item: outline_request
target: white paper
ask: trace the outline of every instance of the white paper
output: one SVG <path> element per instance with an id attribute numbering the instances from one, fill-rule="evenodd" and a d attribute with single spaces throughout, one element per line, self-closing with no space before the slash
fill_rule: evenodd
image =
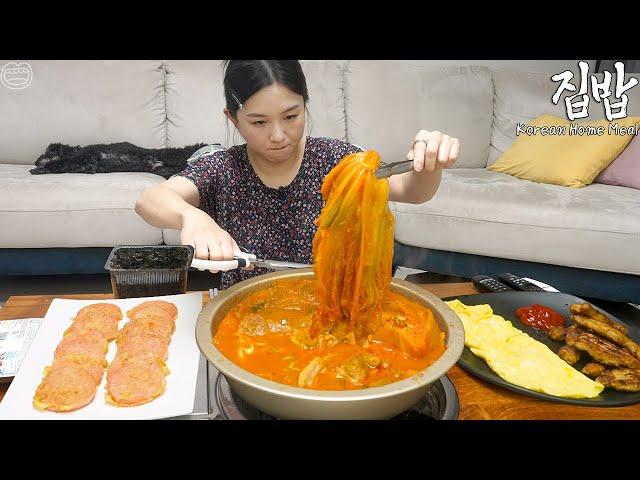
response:
<path id="1" fill-rule="evenodd" d="M 78 300 L 54 299 L 18 372 L 0 404 L 0 419 L 157 419 L 189 414 L 193 411 L 200 353 L 195 340 L 195 326 L 202 307 L 202 293 L 187 293 L 189 294 L 139 298 L 99 300 Z M 108 404 L 105 399 L 106 373 L 98 387 L 94 400 L 88 405 L 76 411 L 60 413 L 36 410 L 32 404 L 34 394 L 41 381 L 44 368 L 52 363 L 54 352 L 65 331 L 71 324 L 76 313 L 86 305 L 97 303 L 114 303 L 122 310 L 123 318 L 119 325 L 121 329 L 129 320 L 126 316 L 126 311 L 143 302 L 151 300 L 164 300 L 174 303 L 178 309 L 176 328 L 171 338 L 167 362 L 170 373 L 166 378 L 166 390 L 161 396 L 146 404 L 132 407 L 119 407 Z M 111 341 L 106 359 L 111 363 L 117 351 L 116 341 Z"/>
<path id="2" fill-rule="evenodd" d="M 9 320 L 0 321 L 0 378 L 15 376 L 33 341 L 42 322 L 43 318 L 27 318 L 23 319 Z"/>

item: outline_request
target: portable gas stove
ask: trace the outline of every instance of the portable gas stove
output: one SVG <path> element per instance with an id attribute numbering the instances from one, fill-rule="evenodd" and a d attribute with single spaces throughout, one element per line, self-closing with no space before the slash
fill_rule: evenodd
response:
<path id="1" fill-rule="evenodd" d="M 200 360 L 193 413 L 188 415 L 170 418 L 178 420 L 277 420 L 277 419 L 249 405 L 236 394 L 232 390 L 224 377 L 201 355 Z M 458 418 L 459 412 L 459 399 L 454 386 L 446 375 L 433 384 L 421 401 L 413 407 L 391 420 L 454 420 Z"/>

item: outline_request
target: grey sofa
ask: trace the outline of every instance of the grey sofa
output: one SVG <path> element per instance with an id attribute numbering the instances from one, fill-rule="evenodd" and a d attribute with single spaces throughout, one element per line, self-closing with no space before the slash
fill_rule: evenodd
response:
<path id="1" fill-rule="evenodd" d="M 640 190 L 596 184 L 580 189 L 534 183 L 486 170 L 515 139 L 515 125 L 545 113 L 564 116 L 562 102 L 556 106 L 550 101 L 556 87 L 548 73 L 525 72 L 508 63 L 500 67 L 435 65 L 431 62 L 342 61 L 303 62 L 311 97 L 309 131 L 310 135 L 337 137 L 379 151 L 386 162 L 403 160 L 412 134 L 420 128 L 438 129 L 461 139 L 461 156 L 454 168 L 444 172 L 442 186 L 434 198 L 424 205 L 391 204 L 396 220 L 395 264 L 466 277 L 478 273 L 493 274 L 508 271 L 537 278 L 573 294 L 636 302 L 640 297 Z M 101 272 L 108 252 L 114 245 L 178 243 L 178 232 L 158 229 L 145 224 L 134 212 L 135 199 L 144 188 L 164 179 L 149 173 L 31 175 L 28 171 L 49 143 L 87 144 L 127 141 L 148 148 L 178 147 L 199 142 L 242 143 L 242 139 L 224 122 L 221 61 L 30 61 L 34 80 L 23 90 L 0 89 L 0 223 L 0 274 L 67 273 Z M 640 87 L 629 91 L 629 115 L 640 115 Z M 602 111 L 594 110 L 593 119 L 602 118 Z"/>

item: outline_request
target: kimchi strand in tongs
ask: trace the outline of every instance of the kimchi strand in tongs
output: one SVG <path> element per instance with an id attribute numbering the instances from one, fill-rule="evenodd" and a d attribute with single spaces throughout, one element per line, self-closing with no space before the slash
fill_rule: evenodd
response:
<path id="1" fill-rule="evenodd" d="M 313 242 L 314 269 L 317 279 L 317 296 L 320 306 L 312 327 L 312 334 L 337 329 L 343 334 L 354 332 L 358 337 L 367 334 L 363 329 L 364 322 L 358 320 L 379 307 L 381 301 L 386 295 L 391 278 L 394 220 L 388 205 L 389 182 L 377 179 L 375 173 L 382 161 L 375 150 L 348 155 L 326 176 L 321 189 L 322 197 L 326 204 L 317 221 L 318 229 Z"/>

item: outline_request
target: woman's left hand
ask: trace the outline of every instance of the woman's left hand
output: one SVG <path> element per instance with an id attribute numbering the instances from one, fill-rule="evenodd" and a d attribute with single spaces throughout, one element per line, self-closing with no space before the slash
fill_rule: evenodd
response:
<path id="1" fill-rule="evenodd" d="M 411 148 L 407 154 L 407 160 L 414 159 L 414 170 L 417 172 L 425 171 L 430 173 L 437 169 L 448 168 L 456 161 L 459 155 L 460 143 L 458 139 L 437 131 L 420 130 L 416 135 Z"/>

